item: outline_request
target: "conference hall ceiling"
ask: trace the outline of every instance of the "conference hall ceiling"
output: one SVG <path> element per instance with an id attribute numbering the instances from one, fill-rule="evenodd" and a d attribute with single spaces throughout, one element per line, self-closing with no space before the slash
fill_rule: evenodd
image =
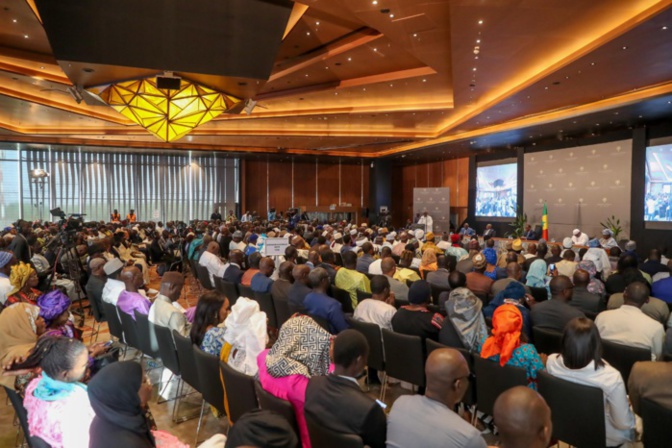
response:
<path id="1" fill-rule="evenodd" d="M 489 139 L 488 145 L 519 144 L 527 139 L 530 129 L 560 130 L 575 121 L 602 117 L 601 127 L 625 118 L 618 111 L 640 114 L 636 106 L 655 104 L 655 118 L 672 117 L 672 1 L 636 0 L 307 0 L 301 3 L 284 0 L 246 0 L 186 2 L 178 0 L 106 0 L 4 0 L 0 9 L 0 141 L 126 147 L 354 157 L 397 157 L 419 151 L 442 158 L 451 147 L 473 150 L 473 142 Z M 171 143 L 166 143 L 87 92 L 104 85 L 160 75 L 167 72 L 242 100 L 239 104 Z M 83 101 L 77 102 L 71 92 L 84 93 Z"/>

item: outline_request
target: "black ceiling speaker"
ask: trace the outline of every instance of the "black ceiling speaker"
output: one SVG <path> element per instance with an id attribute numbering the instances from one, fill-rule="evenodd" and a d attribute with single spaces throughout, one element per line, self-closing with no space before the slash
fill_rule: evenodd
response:
<path id="1" fill-rule="evenodd" d="M 170 90 L 179 90 L 181 85 L 181 78 L 177 77 L 169 76 L 157 76 L 156 79 L 157 84 L 157 88 L 161 89 Z"/>

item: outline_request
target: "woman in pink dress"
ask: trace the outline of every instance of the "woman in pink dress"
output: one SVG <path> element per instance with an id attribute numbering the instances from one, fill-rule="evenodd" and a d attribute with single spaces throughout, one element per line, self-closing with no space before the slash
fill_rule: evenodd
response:
<path id="1" fill-rule="evenodd" d="M 298 315 L 291 318 L 281 327 L 278 339 L 271 349 L 262 351 L 257 359 L 259 370 L 259 380 L 264 390 L 279 398 L 289 401 L 293 406 L 296 416 L 303 448 L 311 448 L 307 426 L 304 414 L 305 392 L 310 378 L 314 376 L 325 375 L 331 370 L 329 354 L 331 334 L 320 326 L 310 317 L 303 315 Z"/>

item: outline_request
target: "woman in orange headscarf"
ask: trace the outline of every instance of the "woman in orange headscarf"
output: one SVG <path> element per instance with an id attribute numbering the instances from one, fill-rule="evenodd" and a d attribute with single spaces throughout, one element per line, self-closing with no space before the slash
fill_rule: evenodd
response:
<path id="1" fill-rule="evenodd" d="M 427 272 L 435 271 L 438 269 L 436 252 L 432 247 L 424 251 L 419 269 L 422 279 L 426 279 Z"/>
<path id="2" fill-rule="evenodd" d="M 493 314 L 492 323 L 493 327 L 491 336 L 485 339 L 479 351 L 481 357 L 497 362 L 502 366 L 507 365 L 526 369 L 529 387 L 536 390 L 536 379 L 538 371 L 545 370 L 544 363 L 533 345 L 525 342 L 525 336 L 521 334 L 523 323 L 522 314 L 515 305 L 505 304 L 498 307 Z"/>

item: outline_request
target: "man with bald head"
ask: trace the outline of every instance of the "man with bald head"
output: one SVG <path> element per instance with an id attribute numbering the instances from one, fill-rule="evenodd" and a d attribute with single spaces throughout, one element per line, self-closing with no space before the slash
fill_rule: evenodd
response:
<path id="1" fill-rule="evenodd" d="M 650 349 L 652 356 L 652 360 L 660 359 L 665 335 L 663 324 L 642 313 L 641 307 L 649 301 L 649 289 L 643 282 L 634 282 L 626 287 L 624 294 L 624 304 L 618 309 L 604 311 L 597 316 L 595 323 L 600 333 L 602 339 L 629 346 Z"/>
<path id="2" fill-rule="evenodd" d="M 271 277 L 275 269 L 275 264 L 272 258 L 268 257 L 263 257 L 259 263 L 259 271 L 252 278 L 250 286 L 253 291 L 261 293 L 269 293 L 274 282 L 270 277 Z"/>
<path id="3" fill-rule="evenodd" d="M 151 305 L 150 301 L 137 291 L 144 285 L 142 272 L 135 266 L 124 268 L 120 276 L 125 286 L 125 290 L 120 294 L 117 303 L 119 310 L 129 315 L 135 320 L 134 311 L 147 315 Z"/>
<path id="4" fill-rule="evenodd" d="M 189 332 L 189 325 L 181 306 L 177 302 L 181 296 L 184 283 L 184 278 L 181 273 L 174 271 L 169 271 L 163 274 L 161 281 L 160 290 L 149 311 L 148 318 L 153 324 L 169 328 L 169 329 L 178 331 L 182 336 L 187 336 Z"/>
<path id="5" fill-rule="evenodd" d="M 390 291 L 395 294 L 395 299 L 407 302 L 408 300 L 408 293 L 409 289 L 406 283 L 400 281 L 394 278 L 397 266 L 396 263 L 392 257 L 382 258 L 381 267 L 382 274 L 387 277 L 390 285 Z"/>
<path id="6" fill-rule="evenodd" d="M 551 411 L 543 398 L 536 391 L 524 386 L 518 386 L 509 389 L 499 395 L 494 405 L 494 420 L 499 432 L 499 448 L 547 448 L 552 434 Z"/>
<path id="7" fill-rule="evenodd" d="M 606 305 L 599 294 L 590 293 L 587 288 L 590 282 L 590 274 L 586 271 L 578 268 L 573 275 L 572 279 L 574 284 L 574 288 L 572 298 L 569 305 L 581 309 L 584 313 L 586 312 L 596 314 L 605 309 Z"/>
<path id="8" fill-rule="evenodd" d="M 532 305 L 531 314 L 532 323 L 533 327 L 539 327 L 556 331 L 562 333 L 567 323 L 571 320 L 578 317 L 586 317 L 580 309 L 571 306 L 569 303 L 572 299 L 573 291 L 573 284 L 567 276 L 559 275 L 552 279 L 550 285 L 551 295 L 551 299 L 538 303 L 531 301 L 527 301 Z"/>
<path id="9" fill-rule="evenodd" d="M 312 290 L 310 286 L 309 273 L 310 275 L 310 268 L 304 264 L 305 265 L 295 265 L 292 271 L 292 275 L 295 281 L 289 289 L 288 293 L 290 313 L 302 312 L 302 314 L 305 310 L 303 303 L 304 299 Z"/>
<path id="10" fill-rule="evenodd" d="M 216 241 L 210 241 L 205 250 L 199 259 L 199 265 L 207 268 L 209 275 L 211 284 L 214 286 L 214 278 L 217 277 L 221 278 L 225 269 L 225 265 L 219 257 L 220 247 Z"/>
<path id="11" fill-rule="evenodd" d="M 426 395 L 403 395 L 396 400 L 388 417 L 387 448 L 405 448 L 409 447 L 438 448 L 448 447 L 455 448 L 486 448 L 486 443 L 477 430 L 453 411 L 456 404 L 461 401 L 468 387 L 470 372 L 466 361 L 459 351 L 442 347 L 431 352 L 427 359 L 425 367 L 426 381 Z"/>
<path id="12" fill-rule="evenodd" d="M 224 271 L 222 275 L 223 280 L 229 282 L 236 284 L 240 284 L 244 273 L 241 268 L 242 263 L 244 258 L 243 251 L 236 249 L 234 249 L 229 252 L 229 261 L 224 267 Z"/>
<path id="13" fill-rule="evenodd" d="M 277 300 L 283 301 L 287 303 L 289 299 L 289 291 L 294 281 L 292 274 L 295 264 L 290 261 L 283 261 L 278 268 L 278 279 L 274 281 L 271 287 L 271 293 L 274 299 Z"/>

